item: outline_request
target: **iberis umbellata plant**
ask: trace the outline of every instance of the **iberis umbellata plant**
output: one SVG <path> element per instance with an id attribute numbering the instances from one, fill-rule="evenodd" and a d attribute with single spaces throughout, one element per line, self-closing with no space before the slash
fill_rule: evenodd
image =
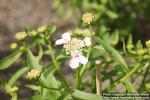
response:
<path id="1" fill-rule="evenodd" d="M 4 70 L 12 66 L 19 59 L 20 67 L 18 71 L 7 81 L 1 79 L 1 83 L 6 93 L 10 94 L 12 100 L 17 100 L 18 96 L 17 95 L 22 85 L 17 85 L 17 81 L 21 76 L 27 80 L 27 84 L 25 84 L 25 87 L 30 89 L 36 93 L 32 96 L 26 98 L 33 100 L 102 100 L 103 96 L 103 92 L 117 92 L 118 87 L 120 84 L 123 85 L 122 89 L 118 92 L 125 92 L 136 93 L 139 91 L 150 91 L 150 86 L 148 78 L 149 70 L 150 48 L 150 41 L 146 41 L 146 45 L 145 49 L 139 40 L 135 46 L 132 42 L 132 35 L 129 36 L 127 42 L 122 38 L 123 47 L 122 51 L 116 50 L 117 45 L 119 41 L 119 32 L 120 31 L 116 30 L 110 34 L 108 29 L 104 29 L 99 33 L 94 32 L 94 22 L 95 18 L 92 13 L 84 13 L 81 19 L 83 23 L 81 28 L 69 30 L 61 34 L 58 39 L 54 40 L 53 34 L 57 34 L 56 27 L 54 23 L 47 25 L 46 24 L 41 26 L 36 30 L 29 28 L 25 28 L 25 30 L 21 32 L 16 33 L 14 37 L 15 40 L 9 45 L 13 53 L 9 55 L 0 61 L 0 70 Z M 63 71 L 64 65 L 68 67 L 72 70 L 71 74 L 73 75 L 72 83 L 67 80 L 65 75 Z M 145 75 L 142 79 L 141 85 L 137 85 L 135 82 L 137 78 L 142 75 Z M 129 58 L 130 62 L 124 60 Z M 105 81 L 109 81 L 106 85 Z"/>

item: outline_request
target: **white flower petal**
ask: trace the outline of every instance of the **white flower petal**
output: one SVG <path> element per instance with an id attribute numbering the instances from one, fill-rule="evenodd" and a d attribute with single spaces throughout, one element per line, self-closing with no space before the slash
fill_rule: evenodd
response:
<path id="1" fill-rule="evenodd" d="M 60 39 L 56 41 L 55 40 L 55 45 L 59 45 L 64 44 L 64 39 Z"/>
<path id="2" fill-rule="evenodd" d="M 69 32 L 64 32 L 66 33 L 62 34 L 62 39 L 66 40 L 65 41 L 65 43 L 66 43 L 71 40 L 71 37 Z"/>
<path id="3" fill-rule="evenodd" d="M 79 62 L 82 64 L 87 64 L 88 60 L 87 58 L 82 55 L 81 55 L 77 58 L 79 58 Z"/>
<path id="4" fill-rule="evenodd" d="M 73 69 L 77 68 L 78 66 L 79 68 L 79 60 L 76 56 L 75 58 L 71 58 L 71 60 L 69 62 L 69 66 Z"/>
<path id="5" fill-rule="evenodd" d="M 77 56 L 81 55 L 81 50 L 73 50 L 75 51 L 71 51 L 71 56 L 74 57 L 79 57 Z"/>
<path id="6" fill-rule="evenodd" d="M 86 46 L 90 46 L 91 44 L 91 42 L 90 37 L 85 37 L 84 40 Z"/>

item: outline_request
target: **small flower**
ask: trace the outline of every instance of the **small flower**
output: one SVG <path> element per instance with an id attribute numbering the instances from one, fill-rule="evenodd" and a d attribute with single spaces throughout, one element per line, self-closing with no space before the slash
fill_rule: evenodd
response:
<path id="1" fill-rule="evenodd" d="M 94 17 L 92 13 L 85 13 L 84 15 L 83 13 L 82 19 L 84 23 L 89 24 L 93 21 Z"/>
<path id="2" fill-rule="evenodd" d="M 72 38 L 70 41 L 65 44 L 64 43 L 63 49 L 64 47 L 65 51 L 69 53 L 70 52 L 75 50 L 79 50 L 83 48 L 85 46 L 84 41 L 80 40 L 76 38 Z"/>
<path id="3" fill-rule="evenodd" d="M 17 43 L 11 43 L 10 48 L 13 49 L 17 48 L 18 44 L 17 46 Z"/>
<path id="4" fill-rule="evenodd" d="M 34 36 L 38 35 L 37 34 L 37 32 L 36 31 L 33 31 L 29 32 L 29 35 Z"/>
<path id="5" fill-rule="evenodd" d="M 16 32 L 15 38 L 18 40 L 22 40 L 26 38 L 27 36 L 28 35 L 24 32 L 18 32 L 17 34 Z"/>
<path id="6" fill-rule="evenodd" d="M 89 59 L 83 56 L 81 51 L 79 50 L 74 50 L 76 51 L 72 51 L 71 54 L 72 57 L 70 61 L 69 62 L 69 66 L 73 69 L 78 68 L 80 63 L 83 64 L 87 64 L 88 60 Z"/>
<path id="7" fill-rule="evenodd" d="M 149 47 L 150 47 L 150 40 L 146 41 L 146 46 Z"/>
<path id="8" fill-rule="evenodd" d="M 28 72 L 26 77 L 29 79 L 35 79 L 40 76 L 40 71 L 36 69 L 32 69 L 32 70 Z"/>
<path id="9" fill-rule="evenodd" d="M 66 32 L 67 33 L 62 34 L 62 39 L 57 40 L 55 43 L 55 45 L 59 45 L 64 44 L 70 41 L 71 39 L 70 33 Z"/>
<path id="10" fill-rule="evenodd" d="M 14 92 L 18 91 L 18 87 L 17 86 L 13 86 L 10 90 L 10 92 Z"/>
<path id="11" fill-rule="evenodd" d="M 46 24 L 41 26 L 40 26 L 37 31 L 41 33 L 45 31 L 47 29 L 47 25 Z"/>

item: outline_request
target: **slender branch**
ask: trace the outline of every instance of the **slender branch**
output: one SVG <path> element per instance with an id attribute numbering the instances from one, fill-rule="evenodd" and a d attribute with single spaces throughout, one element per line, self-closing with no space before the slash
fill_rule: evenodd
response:
<path id="1" fill-rule="evenodd" d="M 80 81 L 79 68 L 77 68 L 76 73 L 76 87 L 79 91 L 80 89 L 80 82 L 82 81 Z"/>
<path id="2" fill-rule="evenodd" d="M 140 67 L 140 63 L 138 63 L 131 71 L 122 78 L 113 84 L 109 89 L 111 89 L 118 85 L 119 83 L 123 82 L 129 77 Z"/>
<path id="3" fill-rule="evenodd" d="M 92 44 L 93 37 L 92 32 L 93 32 L 92 27 L 93 26 L 89 25 L 90 36 L 91 44 L 89 48 L 88 49 L 88 50 L 87 56 L 88 60 L 92 49 L 93 42 Z M 80 76 L 82 76 L 84 72 L 85 68 L 87 64 L 83 65 L 83 66 L 80 72 Z"/>

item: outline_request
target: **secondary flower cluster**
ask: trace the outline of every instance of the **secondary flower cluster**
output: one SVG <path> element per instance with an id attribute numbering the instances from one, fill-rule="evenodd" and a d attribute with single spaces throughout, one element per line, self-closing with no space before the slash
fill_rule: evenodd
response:
<path id="1" fill-rule="evenodd" d="M 85 37 L 83 40 L 73 37 L 75 38 L 71 38 L 70 34 L 72 33 L 67 32 L 63 34 L 62 35 L 62 39 L 57 40 L 55 43 L 55 45 L 59 45 L 63 44 L 63 46 L 64 50 L 65 48 L 66 54 L 70 54 L 71 56 L 71 58 L 69 62 L 69 66 L 74 69 L 78 67 L 79 67 L 80 62 L 82 64 L 86 64 L 88 62 L 88 58 L 84 57 L 82 52 L 84 47 L 89 46 L 91 45 L 91 41 L 89 37 Z"/>
<path id="2" fill-rule="evenodd" d="M 26 77 L 29 79 L 35 79 L 40 76 L 40 71 L 36 69 L 32 69 L 32 70 L 28 72 Z"/>
<path id="3" fill-rule="evenodd" d="M 17 86 L 13 86 L 10 90 L 9 92 L 11 93 L 14 92 L 18 91 L 18 87 Z"/>
<path id="4" fill-rule="evenodd" d="M 14 37 L 17 41 L 25 40 L 26 37 L 29 36 L 33 37 L 38 35 L 38 33 L 40 33 L 45 32 L 48 26 L 48 24 L 47 26 L 46 24 L 41 26 L 36 30 L 38 31 L 33 30 L 27 33 L 23 31 L 21 32 L 16 33 Z M 18 46 L 17 42 L 14 42 L 10 44 L 10 48 L 12 49 L 16 49 Z"/>

